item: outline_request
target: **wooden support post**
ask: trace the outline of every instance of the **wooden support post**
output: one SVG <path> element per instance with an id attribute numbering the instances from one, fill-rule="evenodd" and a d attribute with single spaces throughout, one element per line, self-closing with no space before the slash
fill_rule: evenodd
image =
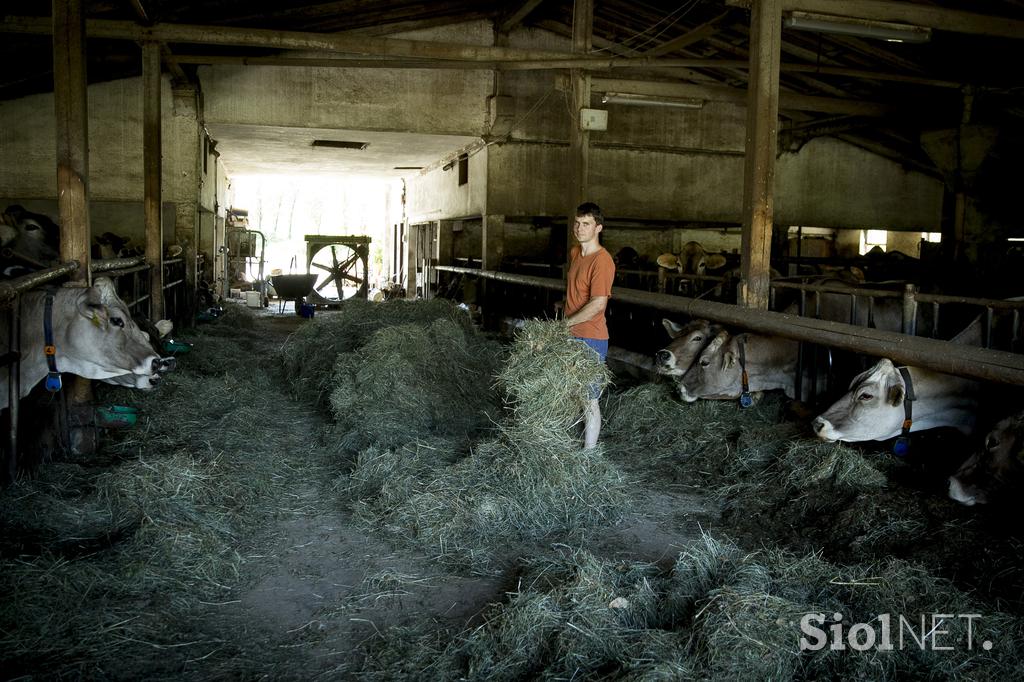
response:
<path id="1" fill-rule="evenodd" d="M 573 233 L 573 225 L 577 206 L 588 198 L 589 165 L 589 131 L 582 129 L 580 118 L 581 109 L 590 107 L 591 94 L 591 78 L 583 69 L 570 69 L 569 81 L 571 97 L 571 115 L 569 137 L 569 162 L 570 176 L 569 199 L 571 204 L 567 213 L 566 258 L 574 244 Z M 591 50 L 594 0 L 575 0 L 573 14 L 573 54 L 586 54 Z"/>
<path id="2" fill-rule="evenodd" d="M 81 0 L 55 0 L 53 4 L 54 92 L 56 122 L 57 182 L 60 230 L 61 236 L 60 257 L 63 262 L 77 260 L 81 266 L 69 276 L 72 281 L 87 287 L 91 282 L 90 265 L 90 244 L 91 238 L 88 199 L 88 139 L 87 94 L 84 15 Z"/>
<path id="3" fill-rule="evenodd" d="M 150 267 L 150 319 L 155 321 L 164 318 L 163 273 L 163 243 L 161 175 L 162 144 L 161 127 L 162 123 L 161 108 L 161 59 L 160 44 L 148 41 L 142 48 L 143 61 L 144 131 L 144 212 L 146 243 L 145 255 Z"/>
<path id="4" fill-rule="evenodd" d="M 779 70 L 781 46 L 781 19 L 780 0 L 756 0 L 752 9 L 750 36 L 750 72 L 748 100 L 744 182 L 743 225 L 741 244 L 741 278 L 737 303 L 747 307 L 764 309 L 768 308 L 773 210 L 773 195 L 778 126 Z"/>
<path id="5" fill-rule="evenodd" d="M 91 285 L 91 235 L 88 192 L 88 120 L 84 14 L 81 0 L 53 0 L 54 95 L 56 120 L 57 187 L 61 243 L 59 256 L 64 263 L 75 259 L 81 266 L 69 275 L 71 285 L 86 286 Z M 97 448 L 97 431 L 94 424 L 83 417 L 69 424 L 71 454 L 89 454 Z M 68 381 L 69 413 L 83 416 L 91 413 L 92 392 L 90 380 L 80 379 Z"/>
<path id="6" fill-rule="evenodd" d="M 505 215 L 484 215 L 482 221 L 482 261 L 481 270 L 499 270 L 505 250 Z"/>

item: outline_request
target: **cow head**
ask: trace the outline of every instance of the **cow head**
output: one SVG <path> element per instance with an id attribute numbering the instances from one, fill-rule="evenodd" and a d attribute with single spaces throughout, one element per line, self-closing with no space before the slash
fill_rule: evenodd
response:
<path id="1" fill-rule="evenodd" d="M 1000 421 L 986 436 L 983 449 L 973 454 L 949 480 L 949 497 L 968 506 L 996 501 L 1024 485 L 1024 412 Z"/>
<path id="2" fill-rule="evenodd" d="M 904 408 L 905 384 L 900 373 L 889 359 L 882 359 L 871 368 L 852 379 L 848 392 L 812 422 L 812 427 L 819 438 L 828 441 L 841 441 L 854 442 L 892 438 L 900 434 L 905 416 Z"/>
<path id="3" fill-rule="evenodd" d="M 725 256 L 718 253 L 708 253 L 700 243 L 691 241 L 683 245 L 679 258 L 681 263 L 680 272 L 684 274 L 706 275 L 708 270 L 714 270 L 724 267 L 727 262 Z"/>
<path id="4" fill-rule="evenodd" d="M 678 387 L 682 399 L 687 402 L 693 402 L 700 398 L 715 399 L 737 398 L 743 390 L 735 340 L 726 330 L 719 330 L 699 355 L 695 363 L 688 369 Z"/>
<path id="5" fill-rule="evenodd" d="M 61 291 L 67 297 L 54 302 L 53 321 L 55 344 L 58 350 L 58 363 L 60 370 L 89 378 L 101 380 L 142 389 L 151 389 L 159 380 L 162 361 L 151 345 L 149 338 L 132 319 L 126 305 L 117 295 L 112 282 L 106 278 L 98 278 L 92 287 L 78 291 L 67 289 Z"/>
<path id="6" fill-rule="evenodd" d="M 709 321 L 700 319 L 693 320 L 685 325 L 680 325 L 668 319 L 663 319 L 662 323 L 672 340 L 667 346 L 656 353 L 656 369 L 659 374 L 679 378 L 683 376 L 693 363 L 695 359 L 711 340 L 720 328 L 712 326 Z"/>

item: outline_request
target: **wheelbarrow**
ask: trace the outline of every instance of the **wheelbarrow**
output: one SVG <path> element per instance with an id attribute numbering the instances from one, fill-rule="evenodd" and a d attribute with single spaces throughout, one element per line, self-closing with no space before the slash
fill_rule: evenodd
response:
<path id="1" fill-rule="evenodd" d="M 300 314 L 304 297 L 310 294 L 317 280 L 318 274 L 290 274 L 288 275 L 272 275 L 270 279 L 280 301 L 279 313 L 283 309 L 284 301 L 292 299 L 295 303 L 295 314 Z"/>

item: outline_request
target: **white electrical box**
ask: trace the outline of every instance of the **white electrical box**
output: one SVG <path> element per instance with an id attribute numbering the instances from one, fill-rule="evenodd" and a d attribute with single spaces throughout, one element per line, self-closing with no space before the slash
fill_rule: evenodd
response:
<path id="1" fill-rule="evenodd" d="M 580 109 L 580 126 L 581 130 L 599 131 L 607 131 L 608 115 L 607 110 L 585 108 Z"/>

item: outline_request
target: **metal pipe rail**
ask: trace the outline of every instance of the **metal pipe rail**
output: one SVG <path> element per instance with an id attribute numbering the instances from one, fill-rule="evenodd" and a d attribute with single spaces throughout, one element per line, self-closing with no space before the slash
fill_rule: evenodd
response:
<path id="1" fill-rule="evenodd" d="M 19 294 L 23 292 L 59 278 L 76 271 L 79 267 L 79 263 L 75 260 L 70 262 L 26 275 L 7 281 L 0 282 L 0 306 L 9 307 L 16 299 Z"/>
<path id="2" fill-rule="evenodd" d="M 145 263 L 144 257 L 140 256 L 134 256 L 136 257 L 119 258 L 100 260 L 93 260 L 91 264 L 91 271 L 93 274 L 100 273 L 108 273 L 112 271 L 128 268 Z"/>
<path id="3" fill-rule="evenodd" d="M 775 288 L 847 295 L 855 295 L 861 297 L 888 298 L 900 298 L 904 296 L 903 283 L 900 284 L 901 290 L 864 288 L 858 286 L 840 287 L 832 285 L 824 285 L 779 281 L 773 281 L 771 286 Z M 1008 309 L 1024 309 L 1024 300 L 991 299 L 953 295 L 920 293 L 915 291 L 914 296 L 919 303 L 939 303 L 973 305 L 985 307 Z"/>
<path id="4" fill-rule="evenodd" d="M 613 300 L 694 317 L 700 317 L 770 335 L 780 336 L 889 359 L 897 363 L 926 367 L 940 372 L 1013 385 L 1024 385 L 1024 356 L 1008 352 L 960 345 L 938 340 L 882 331 L 843 323 L 833 322 L 697 299 L 621 288 L 613 291 Z M 458 274 L 471 275 L 508 283 L 564 291 L 565 283 L 561 280 L 448 266 L 437 266 L 437 270 Z"/>

